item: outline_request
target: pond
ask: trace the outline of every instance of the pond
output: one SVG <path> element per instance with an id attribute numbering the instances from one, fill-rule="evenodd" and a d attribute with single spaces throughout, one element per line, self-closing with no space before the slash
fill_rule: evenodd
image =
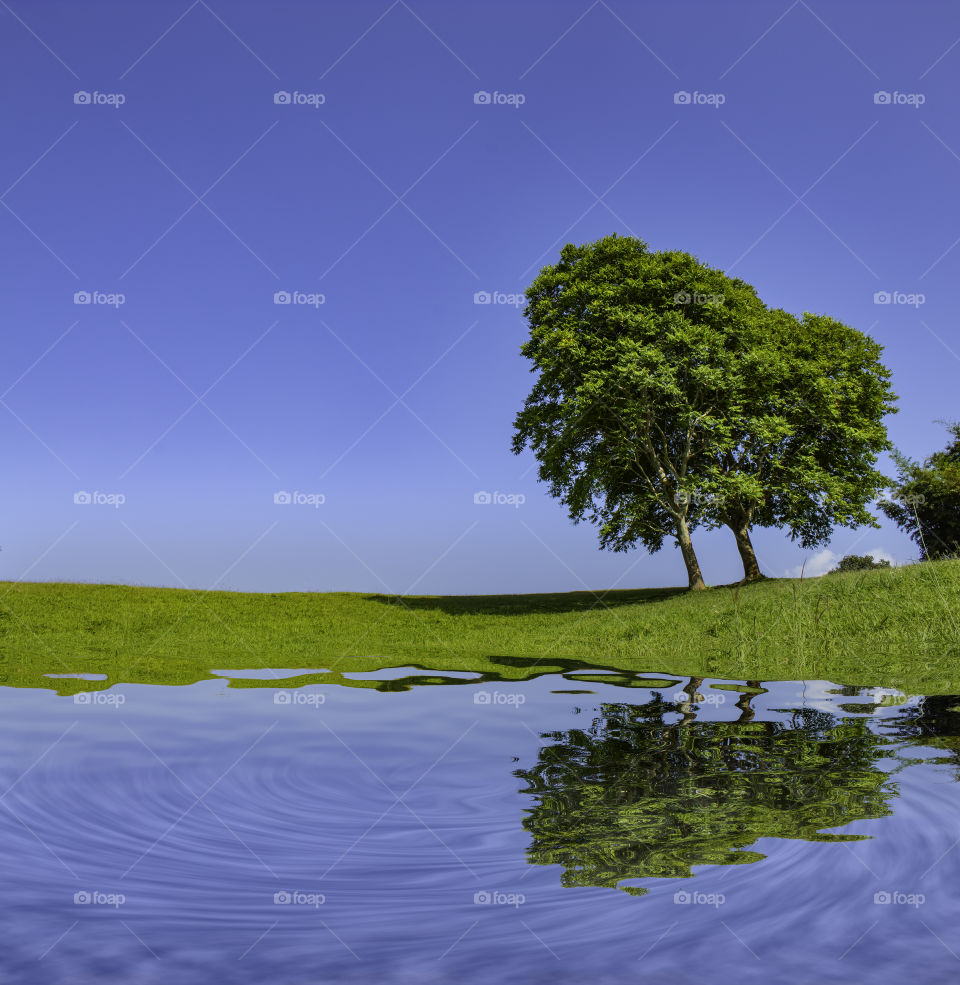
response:
<path id="1" fill-rule="evenodd" d="M 478 982 L 869 983 L 900 983 L 909 968 L 925 984 L 960 980 L 960 697 L 907 697 L 892 690 L 819 682 L 735 682 L 572 668 L 518 682 L 404 668 L 354 676 L 347 686 L 323 684 L 324 673 L 230 671 L 190 686 L 115 685 L 91 678 L 50 681 L 52 689 L 0 687 L 0 896 L 5 928 L 0 981 L 49 985 L 368 982 L 391 983 Z M 297 674 L 297 687 L 270 679 Z"/>

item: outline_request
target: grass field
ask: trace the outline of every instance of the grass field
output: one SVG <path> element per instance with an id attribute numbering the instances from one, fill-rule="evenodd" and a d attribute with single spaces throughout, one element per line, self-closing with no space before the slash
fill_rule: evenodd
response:
<path id="1" fill-rule="evenodd" d="M 0 582 L 0 684 L 55 688 L 61 693 L 107 687 L 119 682 L 181 684 L 210 678 L 212 669 L 305 668 L 329 671 L 320 677 L 290 678 L 292 684 L 318 681 L 399 689 L 410 683 L 354 680 L 341 675 L 390 667 L 476 672 L 488 680 L 518 680 L 545 673 L 597 667 L 624 671 L 623 684 L 640 672 L 682 677 L 704 676 L 743 680 L 823 679 L 846 684 L 893 686 L 913 694 L 960 693 L 960 561 L 947 561 L 804 580 L 780 579 L 691 593 L 675 588 L 494 596 L 391 596 L 351 593 L 256 594 L 88 584 Z M 52 680 L 44 674 L 105 673 L 107 681 Z M 265 686 L 265 681 L 237 680 L 230 686 Z"/>

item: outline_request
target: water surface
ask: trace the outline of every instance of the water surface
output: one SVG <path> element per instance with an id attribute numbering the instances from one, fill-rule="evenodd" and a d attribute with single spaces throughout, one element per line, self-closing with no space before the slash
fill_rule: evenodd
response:
<path id="1" fill-rule="evenodd" d="M 894 983 L 909 971 L 925 983 L 960 981 L 960 758 L 960 697 L 908 698 L 889 691 L 817 682 L 726 682 L 590 670 L 513 683 L 400 668 L 354 677 L 353 686 L 280 687 L 242 672 L 188 686 L 109 685 L 109 681 L 56 681 L 63 691 L 0 687 L 0 896 L 5 928 L 0 981 L 43 985 L 369 982 L 469 982 Z"/>

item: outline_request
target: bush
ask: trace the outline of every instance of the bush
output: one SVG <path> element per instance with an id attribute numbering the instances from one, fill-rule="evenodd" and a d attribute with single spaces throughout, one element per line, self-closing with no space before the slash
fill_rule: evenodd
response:
<path id="1" fill-rule="evenodd" d="M 881 510 L 904 530 L 919 547 L 922 560 L 950 559 L 960 555 L 960 424 L 951 424 L 948 429 L 953 438 L 944 451 L 934 453 L 922 463 L 918 463 L 895 451 L 893 456 L 898 468 L 898 479 L 892 484 L 893 496 L 878 503 Z"/>
<path id="2" fill-rule="evenodd" d="M 830 573 L 869 570 L 887 568 L 891 566 L 889 560 L 877 560 L 873 556 L 869 555 L 860 556 L 856 555 L 846 555 Z"/>

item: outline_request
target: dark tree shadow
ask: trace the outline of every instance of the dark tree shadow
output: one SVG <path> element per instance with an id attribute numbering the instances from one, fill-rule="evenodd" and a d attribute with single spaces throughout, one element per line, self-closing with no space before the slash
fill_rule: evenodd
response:
<path id="1" fill-rule="evenodd" d="M 405 691 L 425 685 L 468 686 L 504 683 L 514 685 L 546 676 L 557 676 L 576 684 L 599 684 L 647 690 L 667 690 L 679 688 L 683 677 L 667 673 L 635 671 L 589 660 L 552 656 L 542 658 L 490 655 L 485 658 L 488 662 L 505 669 L 480 671 L 470 678 L 449 677 L 434 668 L 412 661 L 404 661 L 403 666 L 412 667 L 425 673 L 381 680 L 376 678 L 339 680 L 337 684 L 355 687 L 366 687 L 381 691 Z M 584 690 L 571 693 L 594 693 Z M 256 681 L 258 687 L 265 682 Z M 478 704 L 484 701 L 474 698 Z"/>
<path id="2" fill-rule="evenodd" d="M 382 594 L 365 595 L 365 600 L 417 610 L 435 610 L 450 614 L 527 615 L 600 609 L 662 601 L 686 593 L 686 588 L 661 588 L 614 590 L 603 592 L 582 591 L 523 595 L 406 596 L 393 596 Z"/>

